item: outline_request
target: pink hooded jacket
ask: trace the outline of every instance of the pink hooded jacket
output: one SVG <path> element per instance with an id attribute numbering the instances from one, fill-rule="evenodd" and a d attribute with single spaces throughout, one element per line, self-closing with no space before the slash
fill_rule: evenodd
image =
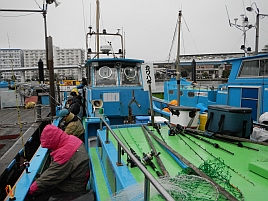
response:
<path id="1" fill-rule="evenodd" d="M 29 194 L 40 193 L 52 187 L 50 186 L 56 185 L 63 190 L 71 192 L 75 190 L 72 186 L 76 186 L 76 189 L 81 183 L 83 189 L 87 180 L 89 176 L 89 158 L 86 151 L 82 141 L 75 136 L 66 134 L 64 131 L 53 125 L 47 125 L 43 130 L 40 138 L 42 147 L 52 150 L 50 154 L 53 160 L 49 168 L 30 186 Z M 84 166 L 85 171 L 77 170 L 79 168 L 83 168 Z M 72 174 L 75 174 L 71 180 Z M 74 173 L 77 171 L 78 173 Z"/>
<path id="2" fill-rule="evenodd" d="M 79 139 L 78 138 L 71 135 L 66 134 L 64 131 L 53 125 L 47 125 L 42 132 L 40 140 L 41 140 L 41 145 L 43 148 L 47 148 L 53 151 L 49 154 L 53 157 L 55 163 L 56 162 L 62 164 L 66 163 L 72 156 L 80 146 L 83 142 Z"/>

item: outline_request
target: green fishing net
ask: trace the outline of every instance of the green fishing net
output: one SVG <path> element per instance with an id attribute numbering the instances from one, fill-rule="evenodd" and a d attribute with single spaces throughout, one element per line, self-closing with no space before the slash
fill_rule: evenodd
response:
<path id="1" fill-rule="evenodd" d="M 214 184 L 208 180 L 204 178 L 200 177 L 196 175 L 189 175 L 184 174 L 174 177 L 162 177 L 157 179 L 158 181 L 171 196 L 175 200 L 183 200 L 187 201 L 196 200 L 203 200 L 205 201 L 218 200 L 219 194 L 218 190 Z M 115 201 L 129 200 L 134 201 L 144 201 L 144 187 L 143 183 L 138 183 L 124 189 L 116 193 L 108 200 Z M 154 201 L 161 200 L 165 200 L 161 194 L 156 190 L 151 183 L 150 194 L 150 200 Z"/>
<path id="2" fill-rule="evenodd" d="M 236 198 L 239 200 L 243 200 L 243 196 L 241 191 L 236 187 L 232 184 L 230 183 L 231 177 L 231 175 L 229 171 L 230 170 L 229 168 L 224 162 L 221 158 L 215 158 L 212 160 L 205 160 L 203 164 L 199 166 L 199 169 L 212 179 L 230 193 Z M 222 196 L 223 195 L 219 196 L 222 197 Z"/>

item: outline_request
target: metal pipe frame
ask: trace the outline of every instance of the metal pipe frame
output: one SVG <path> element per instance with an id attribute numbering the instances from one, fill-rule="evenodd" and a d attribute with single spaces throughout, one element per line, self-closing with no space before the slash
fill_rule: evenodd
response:
<path id="1" fill-rule="evenodd" d="M 149 201 L 149 196 L 148 196 L 150 192 L 148 192 L 150 188 L 150 183 L 152 183 L 152 184 L 156 189 L 164 198 L 166 200 L 170 201 L 174 201 L 174 200 L 171 196 L 165 189 L 156 179 L 145 167 L 131 152 L 122 142 L 117 136 L 106 121 L 102 118 L 101 117 L 101 121 L 105 124 L 107 131 L 108 129 L 118 143 L 118 146 L 122 146 L 121 147 L 128 155 L 131 159 L 133 161 L 134 161 L 138 168 L 143 172 L 145 178 L 145 182 L 144 191 L 145 189 L 144 195 L 144 199 L 145 201 Z M 121 157 L 119 157 L 117 163 L 121 163 Z M 109 137 L 107 134 L 106 138 L 107 136 L 106 140 L 109 141 Z M 121 154 L 121 149 L 116 150 L 119 151 Z M 147 182 L 148 179 L 151 182 Z M 120 162 L 119 160 L 120 158 Z"/>

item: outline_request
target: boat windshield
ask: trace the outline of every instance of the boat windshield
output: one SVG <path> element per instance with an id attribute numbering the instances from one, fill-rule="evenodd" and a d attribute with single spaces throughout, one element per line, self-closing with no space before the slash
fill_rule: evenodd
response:
<path id="1" fill-rule="evenodd" d="M 243 61 L 241 67 L 240 72 L 238 77 L 253 77 L 264 76 L 268 76 L 268 59 L 261 59 L 257 60 L 251 60 Z"/>
<path id="2" fill-rule="evenodd" d="M 136 62 L 115 62 L 117 63 L 109 62 L 100 62 L 92 66 L 94 70 L 94 75 L 92 75 L 94 78 L 94 82 L 95 86 L 140 86 L 142 85 L 141 80 L 141 70 L 140 65 L 136 64 Z"/>
<path id="3" fill-rule="evenodd" d="M 140 68 L 139 68 L 135 66 L 126 66 L 121 68 L 121 85 L 140 85 Z"/>
<path id="4" fill-rule="evenodd" d="M 95 81 L 96 81 L 95 85 L 98 86 L 112 85 L 113 86 L 117 85 L 117 73 L 116 68 L 112 68 L 114 67 L 109 65 L 103 65 L 105 66 L 96 67 L 95 70 Z"/>

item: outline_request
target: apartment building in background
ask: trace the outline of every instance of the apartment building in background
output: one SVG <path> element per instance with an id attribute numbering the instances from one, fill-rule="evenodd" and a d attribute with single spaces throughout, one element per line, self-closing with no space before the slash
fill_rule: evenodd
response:
<path id="1" fill-rule="evenodd" d="M 40 60 L 41 59 L 44 65 L 44 73 L 45 79 L 49 79 L 49 74 L 46 63 L 46 51 L 43 49 L 24 49 L 26 50 L 18 49 L 0 49 L 0 68 L 3 69 L 9 68 L 37 67 Z M 72 65 L 77 66 L 83 66 L 85 62 L 85 50 L 81 49 L 60 49 L 59 47 L 53 46 L 53 58 L 54 66 L 61 66 L 63 68 L 54 70 L 55 76 L 60 79 L 64 79 L 66 77 L 73 77 L 74 79 L 78 79 L 78 73 L 77 68 L 69 68 L 64 69 L 64 66 L 68 66 Z M 25 80 L 37 80 L 39 74 L 37 69 L 35 70 L 29 70 L 25 72 Z M 2 72 L 1 78 L 6 80 L 11 79 L 12 72 Z M 85 69 L 82 69 L 81 73 L 83 78 L 87 75 Z M 20 80 L 20 72 L 16 70 L 16 79 Z"/>
<path id="2" fill-rule="evenodd" d="M 0 69 L 17 68 L 19 68 L 23 66 L 24 64 L 24 57 L 23 52 L 21 49 L 15 48 L 11 48 L 13 49 L 0 49 Z M 1 80 L 4 79 L 11 79 L 11 78 L 14 74 L 15 78 L 20 78 L 20 72 L 16 71 L 12 72 L 13 71 L 9 71 L 5 72 L 5 71 L 1 73 Z"/>
<path id="3" fill-rule="evenodd" d="M 61 69 L 56 69 L 55 68 L 54 73 L 59 79 L 63 79 L 66 77 L 73 77 L 74 79 L 78 79 L 78 72 L 76 68 L 66 69 L 64 69 L 64 65 L 65 66 L 73 65 L 77 66 L 80 65 L 80 66 L 84 65 L 85 61 L 85 50 L 81 49 L 60 49 L 59 47 L 53 46 L 53 60 L 54 66 L 62 66 L 63 68 Z M 40 59 L 43 61 L 44 65 L 44 73 L 45 79 L 49 79 L 49 74 L 46 63 L 46 51 L 41 49 L 35 49 L 37 50 L 29 49 L 27 50 L 23 50 L 24 54 L 24 67 L 31 67 L 38 66 L 38 63 Z M 36 79 L 38 76 L 38 70 L 31 70 L 33 71 L 28 71 L 26 75 L 26 79 L 32 79 L 32 78 Z M 83 77 L 87 76 L 84 68 L 81 73 L 82 73 L 82 77 Z"/>

